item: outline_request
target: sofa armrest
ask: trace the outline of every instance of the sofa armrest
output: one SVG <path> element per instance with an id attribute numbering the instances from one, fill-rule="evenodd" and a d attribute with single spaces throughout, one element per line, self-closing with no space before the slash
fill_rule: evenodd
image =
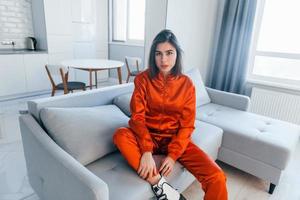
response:
<path id="1" fill-rule="evenodd" d="M 19 119 L 26 163 L 29 180 L 31 185 L 40 198 L 46 200 L 54 199 L 75 200 L 109 200 L 109 193 L 107 184 L 102 180 L 91 172 L 72 157 L 55 143 L 39 125 L 31 115 L 22 115 Z"/>
<path id="2" fill-rule="evenodd" d="M 248 110 L 250 106 L 250 99 L 248 96 L 231 93 L 218 90 L 206 87 L 208 93 L 211 99 L 212 103 L 219 104 L 225 106 L 226 106 L 240 110 L 244 111 L 248 111 Z"/>

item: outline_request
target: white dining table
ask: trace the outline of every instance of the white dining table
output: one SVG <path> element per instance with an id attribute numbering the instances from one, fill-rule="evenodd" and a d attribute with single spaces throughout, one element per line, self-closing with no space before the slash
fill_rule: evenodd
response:
<path id="1" fill-rule="evenodd" d="M 97 89 L 97 71 L 115 69 L 117 69 L 118 74 L 119 84 L 122 84 L 122 80 L 121 69 L 124 65 L 124 63 L 119 61 L 114 60 L 102 59 L 72 59 L 70 60 L 63 60 L 60 64 L 66 67 L 87 71 L 89 72 L 89 77 L 90 89 L 92 89 L 92 73 L 95 72 L 95 85 Z"/>

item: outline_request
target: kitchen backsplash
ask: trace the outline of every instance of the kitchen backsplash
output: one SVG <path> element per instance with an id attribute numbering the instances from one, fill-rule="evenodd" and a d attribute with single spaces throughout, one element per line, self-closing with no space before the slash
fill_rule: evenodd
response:
<path id="1" fill-rule="evenodd" d="M 19 49 L 26 48 L 25 38 L 29 36 L 33 36 L 32 13 L 31 4 L 32 4 L 31 0 L 0 0 L 0 49 L 8 49 L 12 48 L 12 45 L 9 45 L 10 41 L 15 41 L 15 48 Z M 7 45 L 2 44 L 6 43 Z"/>

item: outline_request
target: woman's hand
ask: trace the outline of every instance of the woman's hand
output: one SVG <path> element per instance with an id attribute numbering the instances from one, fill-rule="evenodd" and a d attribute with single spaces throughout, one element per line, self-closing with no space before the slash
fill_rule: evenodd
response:
<path id="1" fill-rule="evenodd" d="M 162 163 L 161 168 L 160 166 L 159 172 L 160 172 L 162 176 L 168 176 L 173 169 L 175 162 L 171 157 L 167 156 Z"/>
<path id="2" fill-rule="evenodd" d="M 139 176 L 143 178 L 144 179 L 146 179 L 153 176 L 157 175 L 157 171 L 155 162 L 152 156 L 152 153 L 150 152 L 145 152 L 142 156 L 141 158 L 139 167 L 137 173 L 138 171 Z"/>

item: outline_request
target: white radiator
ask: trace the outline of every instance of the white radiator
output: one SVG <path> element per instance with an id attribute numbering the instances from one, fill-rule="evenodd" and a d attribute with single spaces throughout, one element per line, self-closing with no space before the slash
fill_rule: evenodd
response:
<path id="1" fill-rule="evenodd" d="M 300 95 L 293 94 L 276 91 L 253 87 L 251 95 L 251 106 L 250 111 L 254 113 L 260 114 L 274 118 L 290 122 L 297 124 L 300 124 Z"/>

